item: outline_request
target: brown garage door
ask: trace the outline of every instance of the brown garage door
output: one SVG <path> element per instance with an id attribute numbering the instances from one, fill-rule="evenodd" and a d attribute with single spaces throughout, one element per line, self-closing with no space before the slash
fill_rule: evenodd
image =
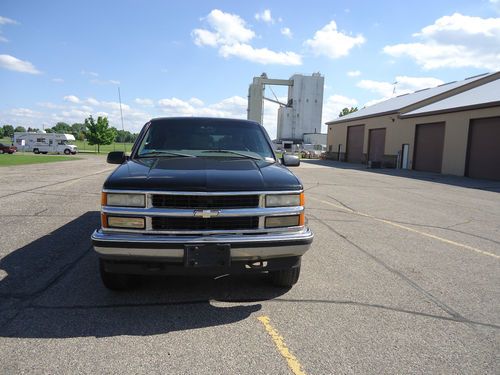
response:
<path id="1" fill-rule="evenodd" d="M 369 155 L 368 159 L 369 161 L 382 162 L 384 154 L 385 148 L 385 143 L 386 129 L 384 128 L 382 129 L 371 129 L 369 132 L 369 152 L 368 150 Z"/>
<path id="2" fill-rule="evenodd" d="M 500 117 L 472 120 L 469 129 L 469 141 L 467 157 L 467 164 L 466 175 L 470 177 L 496 180 L 500 180 Z"/>
<path id="3" fill-rule="evenodd" d="M 442 158 L 444 142 L 445 128 L 445 122 L 440 123 L 420 124 L 416 126 L 414 160 L 414 169 L 416 170 L 441 173 Z"/>
<path id="4" fill-rule="evenodd" d="M 347 140 L 347 150 L 346 148 L 347 156 L 347 161 L 354 163 L 361 163 L 363 159 L 364 130 L 364 125 L 357 125 L 348 127 Z"/>

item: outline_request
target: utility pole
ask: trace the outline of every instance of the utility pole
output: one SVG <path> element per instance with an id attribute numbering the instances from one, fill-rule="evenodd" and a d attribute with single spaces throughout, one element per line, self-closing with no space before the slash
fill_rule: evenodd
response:
<path id="1" fill-rule="evenodd" d="M 123 114 L 122 110 L 121 95 L 120 88 L 118 85 L 118 92 L 119 98 L 120 110 L 122 129 L 122 141 L 124 148 L 124 152 L 126 152 L 126 146 L 124 140 L 125 135 L 124 130 Z"/>

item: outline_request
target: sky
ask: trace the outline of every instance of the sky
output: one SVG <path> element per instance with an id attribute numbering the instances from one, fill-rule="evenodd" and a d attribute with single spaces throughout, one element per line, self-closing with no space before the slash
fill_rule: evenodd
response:
<path id="1" fill-rule="evenodd" d="M 150 118 L 169 116 L 213 116 L 246 118 L 248 87 L 254 77 L 266 73 L 269 78 L 287 79 L 292 75 L 319 72 L 325 77 L 323 122 L 335 119 L 343 107 L 365 107 L 394 96 L 488 72 L 500 71 L 500 0 L 368 1 L 217 1 L 103 0 L 67 1 L 57 0 L 45 1 L 1 0 L 0 5 L 0 124 L 38 128 L 51 127 L 61 120 L 68 123 L 81 122 L 89 116 L 107 116 L 111 125 L 121 129 L 118 88 L 120 88 L 125 129 L 136 133 Z M 276 134 L 277 104 L 265 102 L 264 125 L 273 139 Z M 284 98 L 288 94 L 285 87 L 266 88 L 266 96 Z"/>

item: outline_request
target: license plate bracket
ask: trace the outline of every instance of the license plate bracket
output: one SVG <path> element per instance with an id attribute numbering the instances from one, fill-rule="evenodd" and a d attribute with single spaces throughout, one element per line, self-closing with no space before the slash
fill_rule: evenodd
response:
<path id="1" fill-rule="evenodd" d="M 184 252 L 184 263 L 186 267 L 195 267 L 193 268 L 210 267 L 225 268 L 230 266 L 230 244 L 197 244 L 195 245 L 185 245 Z"/>

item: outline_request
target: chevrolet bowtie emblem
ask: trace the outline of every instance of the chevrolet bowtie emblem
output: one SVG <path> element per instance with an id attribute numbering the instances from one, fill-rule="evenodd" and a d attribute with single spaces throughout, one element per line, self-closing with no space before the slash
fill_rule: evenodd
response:
<path id="1" fill-rule="evenodd" d="M 220 213 L 220 211 L 218 210 L 194 210 L 194 217 L 209 218 L 217 217 Z"/>

